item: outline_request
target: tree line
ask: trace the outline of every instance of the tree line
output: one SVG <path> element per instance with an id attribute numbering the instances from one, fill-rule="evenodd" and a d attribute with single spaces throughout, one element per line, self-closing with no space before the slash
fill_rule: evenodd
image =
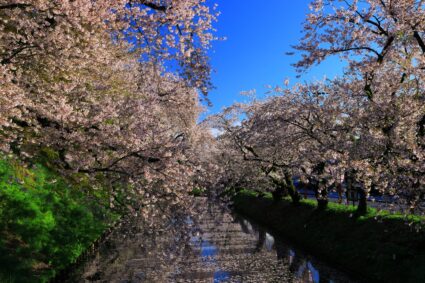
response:
<path id="1" fill-rule="evenodd" d="M 310 3 L 310 11 L 303 26 L 303 36 L 298 44 L 293 46 L 294 52 L 302 57 L 293 66 L 300 77 L 312 67 L 332 56 L 338 56 L 346 65 L 342 74 L 338 78 L 297 84 L 292 87 L 285 85 L 271 88 L 269 97 L 259 100 L 251 92 L 249 102 L 237 103 L 210 117 L 207 123 L 219 132 L 215 147 L 216 164 L 220 169 L 215 185 L 219 187 L 245 187 L 262 191 L 273 189 L 274 199 L 280 199 L 284 193 L 289 194 L 295 204 L 301 198 L 293 183 L 294 177 L 298 177 L 302 185 L 315 190 L 319 208 L 325 208 L 328 202 L 329 189 L 344 186 L 348 188 L 359 188 L 360 198 L 358 208 L 358 213 L 366 213 L 367 197 L 372 189 L 385 194 L 400 196 L 411 212 L 424 200 L 425 184 L 425 104 L 424 87 L 425 71 L 425 2 L 416 0 L 396 1 L 387 0 L 345 1 L 332 0 L 328 1 L 315 0 Z"/>

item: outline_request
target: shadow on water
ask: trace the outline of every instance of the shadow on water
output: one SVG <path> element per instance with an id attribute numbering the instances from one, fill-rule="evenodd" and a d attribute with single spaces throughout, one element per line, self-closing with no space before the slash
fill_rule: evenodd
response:
<path id="1" fill-rule="evenodd" d="M 167 229 L 151 231 L 145 228 L 138 227 L 137 221 L 130 224 L 134 232 L 130 235 L 122 236 L 129 227 L 123 227 L 101 247 L 95 256 L 81 267 L 76 273 L 71 275 L 69 282 L 114 282 L 125 283 L 148 282 L 260 282 L 356 282 L 348 276 L 302 252 L 278 237 L 274 237 L 272 233 L 251 221 L 233 213 L 225 207 L 199 197 L 196 201 L 198 208 L 196 212 L 166 224 Z M 183 226 L 187 229 L 174 229 Z"/>
<path id="2" fill-rule="evenodd" d="M 343 272 L 336 269 L 297 248 L 281 237 L 273 235 L 274 233 L 250 220 L 240 215 L 233 213 L 234 220 L 240 225 L 243 232 L 254 236 L 257 240 L 256 247 L 256 251 L 265 250 L 271 254 L 275 254 L 277 259 L 285 262 L 288 266 L 291 273 L 301 282 L 327 283 L 346 282 L 359 282 Z"/>

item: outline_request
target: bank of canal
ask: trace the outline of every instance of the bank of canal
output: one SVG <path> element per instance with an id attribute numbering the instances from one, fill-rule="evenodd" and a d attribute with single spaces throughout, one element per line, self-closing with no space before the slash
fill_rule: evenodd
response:
<path id="1" fill-rule="evenodd" d="M 92 259 L 84 264 L 80 269 L 70 276 L 69 282 L 190 282 L 357 282 L 347 275 L 303 252 L 252 221 L 232 212 L 226 207 L 203 198 L 197 198 L 195 204 L 197 213 L 170 220 L 168 224 L 160 231 L 150 231 L 145 227 L 141 227 L 137 220 L 117 231 L 99 249 Z M 188 229 L 173 229 L 179 226 L 186 226 Z"/>
<path id="2" fill-rule="evenodd" d="M 260 197 L 250 191 L 242 191 L 233 197 L 235 210 L 272 229 L 306 250 L 329 263 L 361 278 L 367 282 L 375 282 L 408 283 L 425 282 L 425 233 L 423 217 L 414 215 L 391 214 L 387 211 L 377 211 L 371 208 L 367 214 L 362 216 L 356 215 L 356 208 L 354 207 L 330 203 L 326 210 L 318 210 L 316 202 L 309 200 L 303 200 L 297 205 L 286 199 L 276 203 L 268 196 Z"/>

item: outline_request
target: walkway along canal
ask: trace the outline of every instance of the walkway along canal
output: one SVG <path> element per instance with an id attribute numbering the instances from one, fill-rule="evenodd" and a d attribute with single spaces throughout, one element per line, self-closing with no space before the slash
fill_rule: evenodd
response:
<path id="1" fill-rule="evenodd" d="M 231 212 L 228 208 L 203 198 L 197 198 L 195 204 L 198 208 L 199 214 L 186 216 L 181 219 L 173 219 L 168 224 L 168 229 L 149 231 L 149 229 L 140 227 L 137 221 L 116 231 L 99 249 L 92 259 L 87 262 L 74 273 L 70 275 L 69 282 L 118 282 L 122 283 L 139 282 L 327 282 L 357 282 L 345 274 L 331 267 L 300 251 L 281 239 L 251 221 Z M 180 225 L 187 226 L 189 229 L 173 229 Z"/>

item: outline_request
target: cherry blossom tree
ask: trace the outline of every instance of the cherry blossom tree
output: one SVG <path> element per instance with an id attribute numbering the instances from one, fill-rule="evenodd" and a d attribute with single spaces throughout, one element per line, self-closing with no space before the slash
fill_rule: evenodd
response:
<path id="1" fill-rule="evenodd" d="M 325 208 L 328 202 L 328 188 L 340 186 L 344 181 L 350 188 L 360 184 L 359 213 L 366 213 L 367 197 L 373 186 L 386 193 L 406 193 L 414 187 L 417 193 L 412 195 L 413 199 L 417 199 L 422 171 L 420 147 L 415 133 L 423 110 L 423 105 L 413 98 L 417 93 L 414 79 L 405 81 L 402 85 L 396 80 L 385 80 L 392 70 L 387 70 L 383 76 L 376 77 L 373 85 L 377 90 L 373 102 L 364 94 L 362 81 L 355 77 L 298 85 L 290 89 L 277 87 L 271 91 L 272 96 L 264 100 L 255 99 L 245 104 L 237 104 L 212 117 L 213 126 L 223 131 L 218 141 L 233 149 L 223 162 L 253 176 L 248 177 L 240 173 L 238 178 L 246 178 L 253 187 L 261 188 L 261 184 L 266 188 L 279 185 L 279 177 L 286 182 L 286 189 L 291 187 L 292 176 L 297 176 L 315 190 L 319 208 Z M 256 164 L 256 170 L 251 170 L 238 164 L 238 163 Z M 388 100 L 387 93 L 398 93 Z M 260 177 L 257 182 L 251 181 L 255 176 Z M 279 198 L 279 189 L 274 193 Z M 394 71 L 394 76 L 400 74 Z M 241 116 L 243 121 L 238 122 Z"/>
<path id="2" fill-rule="evenodd" d="M 284 194 L 289 194 L 294 203 L 299 203 L 300 197 L 293 184 L 292 176 L 297 160 L 297 143 L 293 143 L 292 125 L 283 120 L 278 122 L 275 115 L 277 113 L 271 108 L 275 106 L 277 101 L 262 103 L 254 99 L 251 103 L 243 104 L 237 104 L 222 113 L 210 118 L 214 126 L 224 132 L 220 137 L 221 143 L 225 140 L 233 149 L 233 153 L 226 160 L 233 159 L 232 164 L 241 163 L 245 166 L 239 166 L 240 170 L 245 173 L 237 177 L 238 185 L 249 183 L 255 190 L 267 189 L 267 187 L 275 187 L 273 193 L 275 200 L 279 201 Z M 247 117 L 240 123 L 235 123 L 238 118 L 243 116 Z M 239 181 L 243 175 L 245 182 Z"/>
<path id="3" fill-rule="evenodd" d="M 424 76 L 423 68 L 425 48 L 423 30 L 423 20 L 424 6 L 422 1 L 318 1 L 311 2 L 311 11 L 304 26 L 304 36 L 295 49 L 301 51 L 303 58 L 295 65 L 300 72 L 305 71 L 313 65 L 321 62 L 330 56 L 338 55 L 349 63 L 344 75 L 354 83 L 346 91 L 355 88 L 355 95 L 364 97 L 368 100 L 358 112 L 362 114 L 358 121 L 361 127 L 357 129 L 359 149 L 357 156 L 363 156 L 359 165 L 352 162 L 351 166 L 357 167 L 354 171 L 361 176 L 362 182 L 370 184 L 374 175 L 374 185 L 379 181 L 381 189 L 392 194 L 397 192 L 410 198 L 409 202 L 413 207 L 423 195 L 423 182 L 417 176 L 424 170 L 417 160 L 423 159 L 423 124 L 425 120 L 423 114 L 423 96 L 422 92 Z M 367 146 L 359 146 L 365 142 Z M 375 151 L 367 150 L 372 147 Z"/>
<path id="4" fill-rule="evenodd" d="M 209 68 L 204 52 L 212 39 L 212 24 L 216 16 L 203 1 L 90 1 L 86 0 L 72 1 L 10 1 L 2 0 L 0 4 L 0 59 L 2 94 L 1 126 L 6 125 L 8 129 L 17 127 L 11 121 L 11 117 L 17 117 L 23 112 L 28 111 L 26 105 L 31 104 L 30 92 L 45 93 L 42 87 L 47 84 L 51 88 L 56 85 L 58 93 L 63 90 L 61 84 L 69 84 L 72 78 L 66 76 L 75 71 L 70 69 L 80 68 L 101 62 L 106 57 L 111 38 L 116 42 L 122 40 L 129 40 L 134 43 L 132 51 L 137 53 L 140 58 L 159 68 L 156 74 L 160 74 L 164 61 L 175 59 L 182 67 L 181 74 L 186 84 L 206 91 L 208 86 Z M 11 137 L 15 131 L 4 130 Z M 38 76 L 40 71 L 44 71 L 43 77 Z M 9 143 L 2 143 L 3 148 Z"/>
<path id="5" fill-rule="evenodd" d="M 193 183 L 194 166 L 191 160 L 194 156 L 192 148 L 200 142 L 196 122 L 200 110 L 198 90 L 206 92 L 209 78 L 209 67 L 205 53 L 213 37 L 212 25 L 216 15 L 204 1 L 48 1 L 39 0 L 35 1 L 0 1 L 0 61 L 1 77 L 0 134 L 2 152 L 15 154 L 29 162 L 35 157 L 46 156 L 53 167 L 78 182 L 89 177 L 95 187 L 99 185 L 106 188 L 111 198 L 111 206 L 123 200 L 122 195 L 134 196 L 138 201 L 143 200 L 146 214 L 148 208 L 160 200 L 169 204 L 184 200 Z M 181 65 L 181 71 L 173 72 L 166 67 L 168 61 L 174 61 Z"/>
<path id="6" fill-rule="evenodd" d="M 403 70 L 408 71 L 417 70 L 420 74 L 424 58 L 425 48 L 423 35 L 424 25 L 423 16 L 425 9 L 423 2 L 411 0 L 401 1 L 381 0 L 367 0 L 363 1 L 355 0 L 313 0 L 310 5 L 311 12 L 308 16 L 303 29 L 304 35 L 300 43 L 294 47 L 303 53 L 303 58 L 295 65 L 300 71 L 320 62 L 333 55 L 340 55 L 342 59 L 347 60 L 350 68 L 361 70 L 367 81 L 373 79 L 373 70 L 384 62 L 391 62 Z M 401 70 L 400 78 L 403 73 Z"/>

